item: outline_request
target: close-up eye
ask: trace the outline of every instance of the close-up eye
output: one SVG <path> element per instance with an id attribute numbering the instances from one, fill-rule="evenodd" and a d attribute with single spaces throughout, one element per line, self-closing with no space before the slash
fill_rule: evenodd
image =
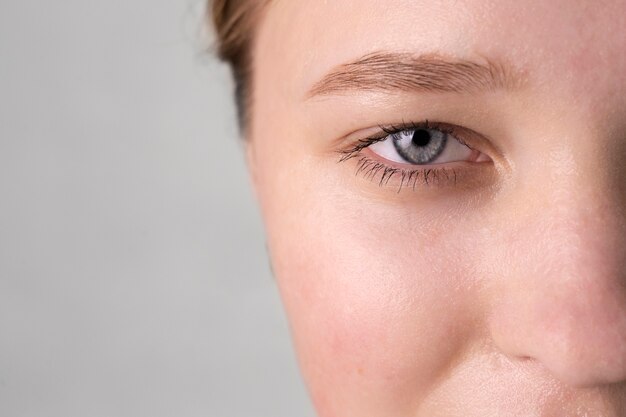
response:
<path id="1" fill-rule="evenodd" d="M 462 140 L 455 136 L 453 129 L 425 126 L 417 126 L 399 130 L 384 129 L 388 135 L 369 145 L 369 149 L 375 154 L 392 162 L 415 165 L 440 164 L 463 161 L 468 162 L 482 162 L 491 161 L 488 156 L 467 146 Z"/>
<path id="2" fill-rule="evenodd" d="M 484 136 L 470 129 L 461 126 L 440 122 L 422 121 L 389 126 L 379 126 L 378 133 L 360 140 L 348 149 L 340 151 L 342 155 L 340 162 L 358 157 L 356 172 L 371 181 L 375 181 L 381 186 L 388 185 L 397 186 L 398 193 L 402 187 L 410 187 L 414 189 L 419 185 L 456 185 L 462 182 L 469 184 L 487 183 L 494 178 L 493 173 L 484 170 L 476 171 L 472 168 L 487 168 L 494 160 L 490 157 L 495 151 Z M 490 149 L 486 154 L 477 149 Z"/>

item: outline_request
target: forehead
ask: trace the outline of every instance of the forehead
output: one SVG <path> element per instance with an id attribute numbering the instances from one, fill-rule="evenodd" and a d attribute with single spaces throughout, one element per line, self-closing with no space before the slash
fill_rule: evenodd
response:
<path id="1" fill-rule="evenodd" d="M 566 89 L 581 92 L 593 88 L 598 96 L 615 90 L 616 82 L 624 85 L 626 70 L 626 36 L 623 28 L 626 23 L 626 0 L 591 1 L 551 0 L 437 0 L 344 0 L 322 1 L 298 0 L 277 0 L 271 2 L 261 23 L 255 48 L 255 78 L 259 80 L 257 92 L 263 99 L 265 87 L 271 89 L 271 95 L 279 94 L 295 100 L 304 96 L 309 87 L 335 67 L 376 51 L 409 51 L 418 54 L 434 53 L 456 57 L 472 59 L 479 57 L 497 58 L 529 73 L 536 88 Z"/>

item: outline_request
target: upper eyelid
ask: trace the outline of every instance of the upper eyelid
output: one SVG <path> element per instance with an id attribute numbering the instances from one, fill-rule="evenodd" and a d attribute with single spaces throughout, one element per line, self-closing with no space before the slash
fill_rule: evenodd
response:
<path id="1" fill-rule="evenodd" d="M 429 129 L 438 130 L 452 136 L 464 145 L 473 149 L 466 141 L 464 137 L 468 132 L 463 132 L 464 128 L 457 126 L 440 122 L 432 122 L 428 120 L 424 120 L 423 122 L 410 122 L 408 123 L 404 122 L 400 125 L 380 126 L 379 127 L 382 131 L 390 135 L 404 131 L 422 129 Z"/>
<path id="2" fill-rule="evenodd" d="M 358 155 L 361 151 L 375 143 L 385 140 L 391 135 L 402 131 L 428 128 L 435 129 L 448 133 L 461 143 L 469 148 L 474 149 L 475 144 L 478 140 L 469 138 L 470 136 L 481 135 L 471 130 L 464 127 L 443 122 L 425 120 L 420 122 L 407 122 L 403 121 L 397 124 L 378 125 L 378 132 L 362 138 L 351 141 L 348 148 L 340 151 L 341 157 L 340 162 L 350 159 Z"/>
<path id="3" fill-rule="evenodd" d="M 444 131 L 449 133 L 452 129 L 447 126 L 453 126 L 440 122 L 432 122 L 427 119 L 421 122 L 403 122 L 399 124 L 383 125 L 379 125 L 379 128 L 385 132 L 390 133 L 395 133 L 401 131 L 407 130 L 426 129 L 435 129 Z"/>

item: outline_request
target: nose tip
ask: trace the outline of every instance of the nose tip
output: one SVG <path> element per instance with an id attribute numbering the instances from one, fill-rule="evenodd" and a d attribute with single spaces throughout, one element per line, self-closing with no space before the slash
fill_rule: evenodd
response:
<path id="1" fill-rule="evenodd" d="M 583 198 L 579 196 L 551 206 L 526 207 L 527 213 L 521 218 L 518 214 L 515 225 L 510 224 L 500 236 L 505 242 L 499 244 L 498 260 L 500 277 L 494 294 L 489 322 L 491 337 L 498 348 L 508 357 L 531 358 L 537 361 L 557 379 L 569 385 L 577 387 L 611 384 L 626 381 L 626 236 L 621 208 L 600 198 Z"/>

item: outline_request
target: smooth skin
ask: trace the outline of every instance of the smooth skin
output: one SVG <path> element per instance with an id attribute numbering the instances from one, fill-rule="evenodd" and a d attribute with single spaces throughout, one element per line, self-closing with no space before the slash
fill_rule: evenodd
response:
<path id="1" fill-rule="evenodd" d="M 254 47 L 253 106 L 247 145 L 248 161 L 266 225 L 271 261 L 290 322 L 302 371 L 320 417 L 471 416 L 626 416 L 626 0 L 452 0 L 430 1 L 406 0 L 271 1 L 262 18 Z M 381 185 L 380 176 L 357 173 L 359 157 L 339 162 L 344 151 L 385 124 L 433 120 L 473 131 L 471 147 L 487 157 L 488 162 L 454 162 L 442 164 L 460 175 L 454 182 L 440 180 L 406 186 L 397 175 Z M 311 89 L 332 71 L 367 55 L 380 52 L 476 62 L 497 62 L 506 67 L 514 87 L 468 92 L 362 89 L 357 82 L 347 90 L 311 96 Z M 386 160 L 366 147 L 360 155 L 403 170 L 417 167 Z"/>

